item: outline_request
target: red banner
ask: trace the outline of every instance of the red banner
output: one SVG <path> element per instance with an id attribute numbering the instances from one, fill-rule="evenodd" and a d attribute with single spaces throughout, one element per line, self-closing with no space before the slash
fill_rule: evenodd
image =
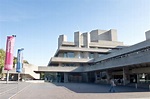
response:
<path id="1" fill-rule="evenodd" d="M 5 70 L 11 70 L 13 67 L 13 57 L 14 59 L 13 55 L 14 51 L 14 47 L 15 37 L 13 36 L 7 36 L 6 50 L 5 64 L 4 69 Z"/>

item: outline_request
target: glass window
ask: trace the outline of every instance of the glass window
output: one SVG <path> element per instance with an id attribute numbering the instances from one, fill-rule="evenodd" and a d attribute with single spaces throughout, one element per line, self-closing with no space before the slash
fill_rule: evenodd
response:
<path id="1" fill-rule="evenodd" d="M 100 57 L 104 54 L 99 53 L 98 52 L 98 57 Z"/>
<path id="2" fill-rule="evenodd" d="M 73 63 L 63 63 L 63 66 L 75 66 L 75 64 Z"/>
<path id="3" fill-rule="evenodd" d="M 74 52 L 65 52 L 64 55 L 65 58 L 74 58 L 75 57 Z"/>
<path id="4" fill-rule="evenodd" d="M 84 58 L 84 53 L 82 52 L 80 52 L 80 58 Z"/>
<path id="5" fill-rule="evenodd" d="M 106 54 L 102 53 L 98 53 L 98 57 L 101 57 L 108 54 L 104 53 Z"/>
<path id="6" fill-rule="evenodd" d="M 68 52 L 68 57 L 70 58 L 74 58 L 74 56 L 75 56 L 73 52 Z"/>
<path id="7" fill-rule="evenodd" d="M 89 58 L 94 58 L 94 53 L 89 53 Z"/>
<path id="8" fill-rule="evenodd" d="M 67 56 L 67 52 L 65 52 L 64 55 L 65 58 L 69 57 Z"/>

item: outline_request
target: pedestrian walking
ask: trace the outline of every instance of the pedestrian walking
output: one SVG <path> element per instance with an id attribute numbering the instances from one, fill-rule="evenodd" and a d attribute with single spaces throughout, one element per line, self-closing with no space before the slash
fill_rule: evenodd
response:
<path id="1" fill-rule="evenodd" d="M 116 84 L 115 85 L 114 79 L 110 78 L 110 87 L 109 92 L 115 92 L 115 88 Z"/>

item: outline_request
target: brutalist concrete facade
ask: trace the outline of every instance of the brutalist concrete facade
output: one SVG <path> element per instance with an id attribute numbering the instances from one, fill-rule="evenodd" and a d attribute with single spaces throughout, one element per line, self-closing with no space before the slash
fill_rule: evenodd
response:
<path id="1" fill-rule="evenodd" d="M 38 73 L 39 72 L 46 72 L 46 76 L 45 76 L 47 80 L 54 80 L 60 82 L 89 82 L 100 83 L 105 82 L 105 83 L 110 79 L 108 78 L 113 78 L 117 80 L 121 80 L 121 84 L 136 83 L 150 83 L 150 38 L 150 32 L 148 31 L 144 34 L 146 34 L 146 40 L 142 42 L 130 46 L 126 46 L 121 42 L 117 41 L 117 32 L 115 29 L 107 30 L 100 30 L 96 29 L 98 30 L 93 30 L 90 32 L 80 33 L 79 31 L 74 33 L 74 42 L 71 42 L 67 41 L 67 36 L 63 35 L 60 35 L 58 39 L 58 48 L 55 54 L 51 59 L 48 64 L 48 67 L 39 67 Z"/>
<path id="2" fill-rule="evenodd" d="M 86 72 L 82 72 L 82 69 L 76 69 L 72 71 L 68 72 L 63 71 L 69 67 L 72 68 L 81 68 L 93 63 L 95 59 L 99 58 L 112 52 L 115 51 L 122 49 L 124 47 L 125 47 L 122 42 L 117 41 L 117 31 L 114 29 L 108 30 L 100 30 L 96 29 L 98 30 L 92 30 L 89 34 L 88 32 L 84 33 L 81 33 L 78 31 L 74 33 L 74 42 L 68 42 L 67 40 L 67 36 L 63 35 L 60 35 L 58 39 L 58 49 L 55 54 L 54 57 L 52 57 L 48 65 L 48 67 L 54 67 L 58 68 L 62 67 L 65 69 L 61 71 L 61 70 L 56 72 L 58 75 L 63 73 L 63 78 L 62 76 L 64 82 L 89 82 L 88 73 Z"/>

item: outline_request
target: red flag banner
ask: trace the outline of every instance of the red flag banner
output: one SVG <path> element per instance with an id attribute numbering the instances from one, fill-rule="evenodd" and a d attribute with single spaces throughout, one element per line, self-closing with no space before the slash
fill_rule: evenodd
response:
<path id="1" fill-rule="evenodd" d="M 13 67 L 13 60 L 14 56 L 13 58 L 14 47 L 15 37 L 13 36 L 7 36 L 6 50 L 5 64 L 4 69 L 5 70 L 11 70 Z"/>

